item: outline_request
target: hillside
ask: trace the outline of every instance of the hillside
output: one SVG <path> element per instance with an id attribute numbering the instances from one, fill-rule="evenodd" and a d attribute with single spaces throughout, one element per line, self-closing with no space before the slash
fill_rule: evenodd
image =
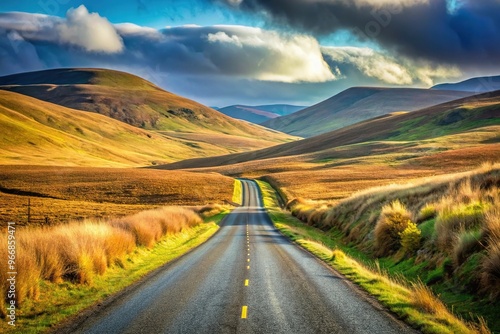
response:
<path id="1" fill-rule="evenodd" d="M 275 105 L 247 106 L 243 105 L 233 105 L 218 109 L 222 113 L 233 118 L 245 120 L 257 124 L 259 124 L 272 119 L 282 116 L 288 115 L 303 109 L 306 107 L 300 106 L 289 105 L 283 104 L 277 104 Z"/>
<path id="2" fill-rule="evenodd" d="M 56 69 L 51 70 L 32 72 L 0 77 L 0 89 L 12 91 L 70 108 L 98 113 L 113 118 L 131 125 L 145 129 L 192 133 L 225 134 L 248 138 L 266 138 L 267 142 L 277 143 L 291 140 L 291 137 L 251 124 L 235 120 L 201 104 L 166 91 L 141 78 L 124 72 L 102 69 Z"/>
<path id="3" fill-rule="evenodd" d="M 472 95 L 472 93 L 465 92 L 445 91 L 421 89 L 395 88 L 354 87 L 346 90 L 322 102 L 290 115 L 273 119 L 263 123 L 264 126 L 301 137 L 310 137 L 338 129 L 365 120 L 397 111 L 412 111 Z"/>
<path id="4" fill-rule="evenodd" d="M 0 134 L 0 164 L 58 165 L 65 166 L 144 166 L 177 161 L 181 159 L 234 152 L 240 142 L 236 136 L 229 136 L 234 142 L 222 142 L 219 138 L 219 145 L 205 142 L 174 138 L 168 135 L 138 128 L 102 115 L 68 108 L 9 91 L 0 90 L 0 126 L 2 130 Z M 250 147 L 258 147 L 259 142 L 248 138 L 243 138 L 246 145 Z M 266 146 L 272 143 L 263 141 L 259 143 Z"/>
<path id="5" fill-rule="evenodd" d="M 443 90 L 466 91 L 473 92 L 477 94 L 479 93 L 500 90 L 500 76 L 491 76 L 487 77 L 479 77 L 473 78 L 463 81 L 456 83 L 446 83 L 435 85 L 430 89 L 437 90 Z"/>
<path id="6" fill-rule="evenodd" d="M 500 91 L 474 96 L 423 109 L 409 113 L 397 113 L 381 116 L 317 136 L 256 151 L 229 155 L 208 159 L 193 159 L 159 167 L 169 169 L 209 167 L 254 162 L 264 168 L 266 159 L 277 159 L 289 157 L 297 160 L 319 160 L 354 157 L 358 155 L 368 155 L 385 150 L 390 151 L 395 146 L 412 147 L 411 142 L 434 140 L 448 136 L 459 135 L 475 129 L 500 125 Z M 436 149 L 435 154 L 447 148 L 430 147 L 429 150 Z M 490 143 L 496 143 L 498 139 L 494 137 Z M 347 148 L 339 152 L 343 146 Z M 425 148 L 420 153 L 426 153 Z M 278 165 L 274 160 L 272 165 Z M 284 164 L 279 164 L 282 169 Z"/>

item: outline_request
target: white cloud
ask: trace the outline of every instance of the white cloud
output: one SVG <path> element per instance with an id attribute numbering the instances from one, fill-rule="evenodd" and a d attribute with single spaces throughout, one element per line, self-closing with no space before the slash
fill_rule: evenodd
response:
<path id="1" fill-rule="evenodd" d="M 122 51 L 123 47 L 123 43 L 121 38 L 116 31 L 113 25 L 107 19 L 102 17 L 97 13 L 89 13 L 86 6 L 82 5 L 75 9 L 71 8 L 66 15 L 66 20 L 58 23 L 55 28 L 58 34 L 59 40 L 64 43 L 81 47 L 87 51 L 92 52 L 114 53 Z"/>
<path id="2" fill-rule="evenodd" d="M 225 30 L 207 34 L 207 39 L 210 44 L 215 44 L 222 52 L 208 49 L 208 54 L 212 62 L 222 71 L 243 75 L 260 80 L 291 83 L 296 82 L 323 82 L 337 79 L 323 58 L 320 47 L 316 39 L 305 35 L 284 35 L 277 32 L 245 27 L 220 26 L 217 28 Z"/>
<path id="3" fill-rule="evenodd" d="M 322 52 L 329 60 L 330 66 L 338 67 L 341 71 L 346 66 L 350 66 L 355 68 L 365 76 L 377 79 L 387 84 L 398 85 L 424 84 L 430 86 L 434 84 L 437 79 L 444 79 L 457 78 L 461 76 L 460 70 L 453 66 L 432 65 L 424 61 L 416 61 L 401 57 L 396 58 L 382 52 L 379 52 L 370 48 L 348 47 L 322 47 Z"/>

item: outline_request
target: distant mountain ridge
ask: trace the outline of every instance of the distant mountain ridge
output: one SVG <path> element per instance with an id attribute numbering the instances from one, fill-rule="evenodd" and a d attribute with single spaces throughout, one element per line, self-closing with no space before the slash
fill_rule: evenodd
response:
<path id="1" fill-rule="evenodd" d="M 403 88 L 359 87 L 353 87 L 317 104 L 292 114 L 272 119 L 261 124 L 276 130 L 302 137 L 310 137 L 341 128 L 365 120 L 394 112 L 405 111 L 412 111 L 469 96 L 474 93 L 458 91 Z"/>
<path id="2" fill-rule="evenodd" d="M 500 90 L 500 76 L 490 76 L 486 77 L 478 77 L 455 83 L 446 83 L 435 85 L 430 89 L 441 90 L 446 90 L 465 91 L 477 93 L 480 93 L 493 91 Z"/>
<path id="3" fill-rule="evenodd" d="M 206 159 L 202 158 L 186 160 L 158 167 L 165 169 L 178 169 L 216 167 L 231 165 L 238 166 L 242 164 L 252 162 L 256 165 L 264 165 L 263 161 L 288 157 L 286 161 L 293 161 L 304 155 L 313 156 L 317 159 L 331 158 L 338 154 L 335 149 L 343 146 L 370 142 L 422 140 L 459 133 L 465 133 L 474 129 L 491 126 L 500 126 L 500 91 L 472 96 L 407 113 L 393 113 L 380 116 L 339 129 L 291 143 L 286 143 L 256 151 L 234 154 Z M 232 171 L 238 173 L 236 166 Z"/>
<path id="4" fill-rule="evenodd" d="M 282 116 L 291 114 L 305 108 L 304 106 L 299 106 L 284 104 L 275 104 L 273 105 L 261 105 L 257 106 L 237 105 L 228 106 L 223 108 L 219 108 L 218 110 L 226 115 L 234 118 L 248 121 L 256 124 L 260 124 L 270 119 L 276 118 Z"/>

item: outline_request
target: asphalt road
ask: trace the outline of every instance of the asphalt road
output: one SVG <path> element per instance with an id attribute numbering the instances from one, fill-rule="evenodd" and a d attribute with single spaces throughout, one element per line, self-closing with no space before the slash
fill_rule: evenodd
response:
<path id="1" fill-rule="evenodd" d="M 352 289 L 349 284 L 328 267 L 308 253 L 291 243 L 274 228 L 268 216 L 263 209 L 257 186 L 253 181 L 243 181 L 243 206 L 234 210 L 226 219 L 217 234 L 205 243 L 127 293 L 67 328 L 67 332 L 80 333 L 277 333 L 413 333 L 411 329 L 390 317 L 385 311 Z"/>

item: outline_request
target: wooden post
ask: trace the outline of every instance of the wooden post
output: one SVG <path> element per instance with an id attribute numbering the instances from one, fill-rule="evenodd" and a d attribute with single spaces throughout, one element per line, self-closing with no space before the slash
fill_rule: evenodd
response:
<path id="1" fill-rule="evenodd" d="M 29 224 L 31 219 L 30 206 L 30 199 L 28 196 L 28 208 L 27 212 L 28 218 L 28 224 Z"/>

